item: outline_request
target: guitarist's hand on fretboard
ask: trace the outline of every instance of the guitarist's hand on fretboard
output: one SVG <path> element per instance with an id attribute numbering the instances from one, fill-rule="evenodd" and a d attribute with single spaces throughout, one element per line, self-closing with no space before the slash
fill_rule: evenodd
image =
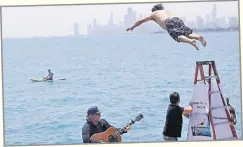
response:
<path id="1" fill-rule="evenodd" d="M 131 129 L 131 125 L 128 124 L 124 129 L 126 132 Z"/>

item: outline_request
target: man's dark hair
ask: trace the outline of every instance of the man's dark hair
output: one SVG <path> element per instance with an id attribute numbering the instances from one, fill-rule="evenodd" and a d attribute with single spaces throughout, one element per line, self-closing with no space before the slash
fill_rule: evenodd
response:
<path id="1" fill-rule="evenodd" d="M 152 12 L 159 10 L 163 10 L 164 8 L 162 4 L 158 4 L 154 5 L 154 7 L 152 8 Z"/>
<path id="2" fill-rule="evenodd" d="M 176 104 L 180 99 L 180 97 L 178 93 L 176 92 L 174 92 L 170 94 L 170 100 L 171 104 Z"/>

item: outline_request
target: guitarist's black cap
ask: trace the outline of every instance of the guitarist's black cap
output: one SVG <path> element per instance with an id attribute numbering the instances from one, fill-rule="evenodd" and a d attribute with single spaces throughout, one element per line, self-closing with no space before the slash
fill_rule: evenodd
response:
<path id="1" fill-rule="evenodd" d="M 87 112 L 87 116 L 88 115 L 100 114 L 100 112 L 97 106 L 93 106 L 89 108 Z"/>

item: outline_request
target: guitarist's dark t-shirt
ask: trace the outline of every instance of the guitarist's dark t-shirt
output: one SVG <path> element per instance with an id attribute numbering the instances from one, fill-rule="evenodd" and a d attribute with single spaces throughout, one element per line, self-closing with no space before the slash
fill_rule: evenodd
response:
<path id="1" fill-rule="evenodd" d="M 104 132 L 102 131 L 107 129 L 105 128 L 104 130 L 104 127 L 102 127 L 100 123 L 96 125 L 96 133 L 99 133 Z"/>
<path id="2" fill-rule="evenodd" d="M 184 108 L 176 105 L 170 104 L 168 107 L 166 116 L 166 120 L 163 132 L 163 135 L 170 137 L 181 137 L 182 124 L 183 124 L 182 114 L 184 110 Z"/>
<path id="3" fill-rule="evenodd" d="M 91 124 L 93 123 L 87 122 L 85 123 L 82 129 L 82 135 L 83 143 L 92 143 L 90 139 L 90 138 L 93 134 L 100 133 L 105 131 L 110 127 L 114 127 L 108 123 L 105 119 L 100 119 L 100 121 L 97 125 Z M 120 128 L 115 128 L 118 129 Z M 125 131 L 124 133 L 126 133 Z"/>

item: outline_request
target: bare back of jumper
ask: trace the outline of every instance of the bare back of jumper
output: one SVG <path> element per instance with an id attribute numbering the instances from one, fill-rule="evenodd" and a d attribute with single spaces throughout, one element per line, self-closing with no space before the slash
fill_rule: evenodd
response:
<path id="1" fill-rule="evenodd" d="M 191 33 L 192 35 L 193 30 L 185 25 L 182 19 L 181 19 L 175 15 L 173 13 L 166 10 L 158 10 L 153 12 L 151 16 L 155 22 L 165 30 L 175 41 L 179 42 L 184 41 L 186 36 L 189 36 Z M 189 42 L 188 39 L 188 38 L 186 38 L 187 40 L 185 41 Z M 182 40 L 180 39 L 181 37 L 182 39 Z M 191 42 L 193 41 L 191 40 L 190 40 Z M 196 46 L 194 44 L 192 45 Z"/>
<path id="2" fill-rule="evenodd" d="M 185 25 L 182 19 L 177 16 L 173 13 L 169 11 L 165 10 L 159 10 L 152 12 L 151 16 L 152 20 L 153 20 L 172 37 L 175 41 L 180 42 L 185 42 L 190 44 L 196 48 L 198 50 L 199 50 L 196 44 L 196 40 L 195 39 L 199 40 L 204 47 L 206 46 L 206 42 L 202 36 L 196 34 L 192 34 L 193 32 L 193 30 L 189 27 Z M 192 36 L 191 38 L 188 36 Z"/>
<path id="3" fill-rule="evenodd" d="M 176 17 L 174 14 L 168 11 L 164 10 L 158 10 L 154 12 L 151 14 L 151 15 L 153 19 L 159 26 L 165 30 L 166 30 L 166 27 L 165 20 L 168 18 Z"/>

